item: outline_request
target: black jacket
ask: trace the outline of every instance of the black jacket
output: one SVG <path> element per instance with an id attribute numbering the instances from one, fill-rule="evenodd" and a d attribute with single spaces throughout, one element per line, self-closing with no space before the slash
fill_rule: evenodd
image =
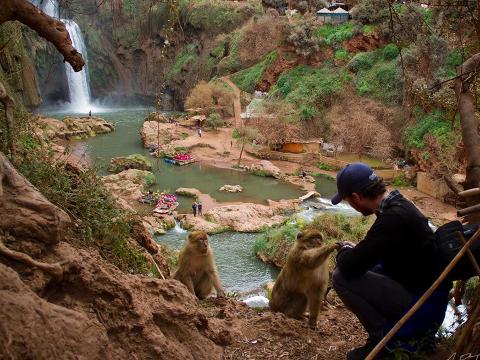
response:
<path id="1" fill-rule="evenodd" d="M 398 191 L 393 191 L 381 204 L 377 213 L 377 218 L 364 239 L 354 248 L 342 248 L 337 255 L 337 266 L 345 277 L 350 279 L 360 277 L 366 272 L 379 264 L 381 265 L 381 272 L 404 286 L 413 293 L 423 292 L 434 282 L 438 274 L 438 268 L 436 260 L 436 250 L 434 233 L 428 224 L 428 219 L 409 201 L 402 196 Z"/>

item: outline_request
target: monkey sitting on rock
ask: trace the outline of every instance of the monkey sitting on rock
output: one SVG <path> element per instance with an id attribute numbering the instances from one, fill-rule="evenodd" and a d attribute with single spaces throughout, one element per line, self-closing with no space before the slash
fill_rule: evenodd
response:
<path id="1" fill-rule="evenodd" d="M 301 319 L 308 305 L 309 313 L 309 327 L 315 328 L 319 311 L 327 289 L 329 279 L 328 262 L 329 255 L 335 250 L 339 248 L 340 244 L 323 244 L 323 238 L 320 232 L 316 230 L 306 230 L 299 233 L 295 244 L 288 254 L 287 260 L 276 281 L 272 291 L 272 296 L 270 302 L 270 308 L 276 312 L 281 312 L 291 318 L 297 319 Z"/>
<path id="2" fill-rule="evenodd" d="M 217 270 L 213 253 L 208 243 L 208 236 L 206 232 L 202 231 L 194 231 L 189 233 L 186 244 L 180 252 L 178 262 L 178 269 L 174 275 L 173 278 L 181 282 L 187 286 L 188 290 L 194 294 L 200 299 L 206 298 L 211 292 L 213 287 L 215 288 L 217 295 L 221 297 L 225 296 Z"/>

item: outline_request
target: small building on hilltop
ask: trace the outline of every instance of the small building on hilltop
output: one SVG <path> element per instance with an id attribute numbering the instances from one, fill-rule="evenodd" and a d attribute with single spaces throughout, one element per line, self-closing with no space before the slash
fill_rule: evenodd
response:
<path id="1" fill-rule="evenodd" d="M 349 20 L 350 18 L 350 13 L 342 8 L 341 7 L 337 7 L 336 9 L 332 11 L 332 10 L 325 8 L 322 9 L 316 12 L 319 19 L 322 23 L 328 23 L 337 24 L 345 22 Z"/>

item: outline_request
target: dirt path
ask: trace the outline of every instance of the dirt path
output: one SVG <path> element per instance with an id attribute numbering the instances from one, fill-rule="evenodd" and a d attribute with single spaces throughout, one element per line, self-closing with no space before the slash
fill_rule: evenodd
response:
<path id="1" fill-rule="evenodd" d="M 235 127 L 238 128 L 242 127 L 241 112 L 241 103 L 240 99 L 241 91 L 230 79 L 229 77 L 222 77 L 221 79 L 227 83 L 233 91 L 235 96 L 234 101 L 235 123 Z"/>

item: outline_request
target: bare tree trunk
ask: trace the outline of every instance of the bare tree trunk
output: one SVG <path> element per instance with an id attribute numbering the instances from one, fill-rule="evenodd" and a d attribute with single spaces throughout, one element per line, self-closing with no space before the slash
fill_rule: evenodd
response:
<path id="1" fill-rule="evenodd" d="M 245 142 L 242 142 L 241 152 L 240 153 L 238 161 L 238 165 L 240 165 L 241 160 L 243 153 L 245 145 Z"/>
<path id="2" fill-rule="evenodd" d="M 475 100 L 470 87 L 480 69 L 480 53 L 477 53 L 465 61 L 458 70 L 460 76 L 455 81 L 455 90 L 458 101 L 458 107 L 460 115 L 462 132 L 462 137 L 465 149 L 466 159 L 467 163 L 465 189 L 475 188 L 480 186 L 480 135 L 478 131 L 478 123 L 475 114 Z M 480 203 L 480 196 L 467 198 L 467 206 L 469 206 Z M 467 220 L 470 222 L 480 222 L 480 214 L 476 213 L 468 216 Z"/>
<path id="3" fill-rule="evenodd" d="M 16 20 L 28 26 L 54 45 L 60 53 L 64 56 L 64 60 L 71 64 L 74 71 L 80 71 L 83 67 L 85 63 L 81 55 L 73 46 L 69 35 L 63 23 L 47 15 L 26 0 L 0 0 L 0 24 L 8 21 L 12 21 Z"/>
<path id="4" fill-rule="evenodd" d="M 15 103 L 12 97 L 8 95 L 6 89 L 0 81 L 0 101 L 4 106 L 6 120 L 7 140 L 7 148 L 9 149 L 11 157 L 15 159 L 16 151 L 15 144 L 13 140 L 13 112 L 15 107 Z"/>

